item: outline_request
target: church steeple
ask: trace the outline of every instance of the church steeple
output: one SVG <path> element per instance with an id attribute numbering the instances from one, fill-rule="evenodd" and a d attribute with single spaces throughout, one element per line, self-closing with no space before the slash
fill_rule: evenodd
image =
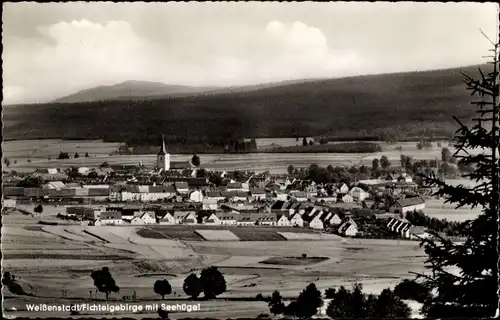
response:
<path id="1" fill-rule="evenodd" d="M 168 171 L 170 168 L 170 156 L 167 152 L 164 137 L 163 133 L 162 135 L 162 146 L 157 156 L 157 168 L 162 169 L 160 170 Z"/>
<path id="2" fill-rule="evenodd" d="M 167 152 L 166 153 L 166 148 L 164 139 L 164 135 L 162 133 L 162 147 L 159 153 L 157 154 L 161 155 L 165 155 Z"/>

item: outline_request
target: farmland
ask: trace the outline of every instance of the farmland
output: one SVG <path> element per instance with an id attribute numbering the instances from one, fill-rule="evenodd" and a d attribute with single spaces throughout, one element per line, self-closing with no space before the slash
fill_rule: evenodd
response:
<path id="1" fill-rule="evenodd" d="M 152 228 L 155 232 L 167 235 L 170 239 L 140 237 L 139 227 L 105 227 L 95 228 L 79 226 L 53 226 L 36 228 L 39 218 L 15 212 L 4 217 L 2 244 L 5 254 L 2 267 L 15 275 L 23 289 L 37 297 L 17 296 L 6 291 L 5 309 L 16 307 L 19 312 L 8 312 L 13 315 L 30 316 L 24 305 L 29 302 L 66 303 L 61 297 L 61 290 L 66 288 L 68 300 L 74 301 L 88 301 L 89 293 L 95 289 L 89 275 L 90 271 L 108 265 L 120 288 L 120 294 L 111 294 L 111 301 L 115 301 L 124 295 L 136 293 L 140 304 L 154 303 L 159 298 L 152 290 L 154 282 L 167 274 L 175 294 L 168 297 L 168 303 L 184 302 L 186 298 L 182 290 L 183 280 L 189 273 L 211 265 L 217 266 L 225 276 L 229 290 L 217 300 L 201 302 L 201 311 L 189 313 L 189 317 L 211 317 L 222 318 L 242 316 L 255 316 L 269 311 L 264 301 L 242 301 L 255 298 L 257 294 L 269 295 L 275 290 L 280 290 L 285 298 L 293 297 L 310 282 L 315 282 L 320 290 L 343 284 L 349 286 L 354 280 L 363 283 L 367 292 L 378 292 L 385 287 L 395 285 L 401 278 L 410 277 L 408 271 L 422 271 L 424 255 L 417 243 L 412 241 L 352 240 L 335 239 L 290 241 L 276 240 L 277 233 L 271 228 L 261 228 L 227 227 L 240 241 L 210 241 L 193 237 L 196 231 L 221 230 L 221 228 L 192 226 L 181 228 L 163 226 Z M 305 265 L 295 264 L 267 265 L 259 263 L 271 258 L 300 257 L 305 253 L 310 257 L 324 257 L 329 259 L 317 263 Z M 298 232 L 302 229 L 284 228 L 283 232 Z M 129 314 L 133 317 L 154 316 L 154 314 Z M 65 237 L 66 232 L 87 240 Z M 184 314 L 172 314 L 173 319 L 187 316 Z M 66 314 L 47 314 L 44 316 L 69 316 Z M 107 241 L 102 241 L 90 234 L 95 234 Z M 266 233 L 276 235 L 269 237 Z"/>
<path id="2" fill-rule="evenodd" d="M 433 160 L 441 158 L 441 149 L 435 142 L 432 148 L 424 150 L 418 150 L 415 142 L 399 142 L 395 144 L 389 144 L 381 143 L 382 151 L 373 153 L 261 153 L 239 154 L 200 154 L 201 167 L 210 170 L 244 170 L 261 172 L 266 171 L 273 173 L 284 173 L 288 165 L 296 167 L 306 167 L 314 163 L 323 167 L 330 165 L 364 165 L 371 166 L 372 160 L 386 155 L 394 167 L 399 165 L 401 154 L 411 156 L 416 160 Z M 67 168 L 73 166 L 98 166 L 104 162 L 120 165 L 136 165 L 142 162 L 146 166 L 154 166 L 156 162 L 156 154 L 136 155 L 122 155 L 114 154 L 118 149 L 120 144 L 96 141 L 32 140 L 30 141 L 8 141 L 3 143 L 4 154 L 11 162 L 9 169 L 21 172 L 44 168 Z M 77 151 L 81 157 L 61 160 L 56 159 L 60 151 L 67 152 L 72 158 Z M 174 155 L 170 155 L 172 161 L 190 161 L 191 155 Z M 272 140 L 275 145 L 289 146 L 290 142 L 288 138 Z M 257 145 L 269 143 L 269 139 L 262 142 L 257 138 Z M 446 146 L 453 152 L 454 148 L 442 142 L 442 146 Z M 89 153 L 89 158 L 82 156 L 87 152 Z"/>

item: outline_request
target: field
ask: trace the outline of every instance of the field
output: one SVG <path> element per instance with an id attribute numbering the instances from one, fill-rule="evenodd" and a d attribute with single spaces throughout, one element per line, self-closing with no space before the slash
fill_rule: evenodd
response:
<path id="1" fill-rule="evenodd" d="M 210 170 L 244 170 L 261 172 L 266 171 L 273 173 L 284 173 L 289 165 L 296 167 L 307 167 L 314 163 L 324 167 L 331 165 L 362 165 L 371 166 L 372 160 L 384 155 L 388 157 L 393 166 L 399 166 L 401 154 L 411 156 L 416 160 L 433 160 L 441 158 L 441 148 L 434 143 L 432 149 L 418 150 L 415 142 L 399 142 L 395 144 L 381 143 L 382 151 L 374 153 L 262 153 L 240 154 L 200 154 L 201 167 Z M 98 166 L 104 162 L 120 165 L 136 165 L 141 162 L 146 166 L 153 166 L 156 162 L 156 154 L 138 155 L 109 155 L 118 149 L 119 143 L 106 143 L 98 141 L 72 141 L 50 140 L 37 140 L 35 141 L 8 141 L 3 143 L 5 157 L 9 158 L 11 163 L 9 169 L 21 172 L 44 168 L 67 168 L 73 166 Z M 79 152 L 81 158 L 73 159 L 57 160 L 56 158 L 60 151 L 68 152 L 72 158 L 75 152 Z M 171 155 L 171 161 L 190 161 L 191 155 Z M 285 146 L 289 144 L 288 138 L 274 139 L 273 143 Z M 447 147 L 454 153 L 454 148 L 443 142 L 441 147 Z M 88 151 L 90 158 L 81 157 Z M 267 139 L 262 143 L 270 143 Z M 47 160 L 49 155 L 52 160 Z M 401 151 L 396 148 L 401 147 Z"/>
<path id="2" fill-rule="evenodd" d="M 135 304 L 160 303 L 152 289 L 154 282 L 159 279 L 167 278 L 172 286 L 174 294 L 167 296 L 169 304 L 187 302 L 182 287 L 183 280 L 191 272 L 199 273 L 202 268 L 213 265 L 218 267 L 226 278 L 228 291 L 214 301 L 201 301 L 201 311 L 188 314 L 180 313 L 171 314 L 173 319 L 188 317 L 233 318 L 247 316 L 253 317 L 269 311 L 266 303 L 261 301 L 250 301 L 258 294 L 269 295 L 275 290 L 279 290 L 286 299 L 296 296 L 309 282 L 314 282 L 320 290 L 341 285 L 350 286 L 355 280 L 363 283 L 367 292 L 380 292 L 383 288 L 394 285 L 402 278 L 411 277 L 408 271 L 423 271 L 424 254 L 418 243 L 410 241 L 326 239 L 320 241 L 310 240 L 288 241 L 266 238 L 265 233 L 279 235 L 271 228 L 228 227 L 241 241 L 208 241 L 190 236 L 197 231 L 205 232 L 210 229 L 197 226 L 186 227 L 185 231 L 167 226 L 150 228 L 168 235 L 172 239 L 144 238 L 137 233 L 139 228 L 128 226 L 91 228 L 82 226 L 45 226 L 38 229 L 39 218 L 19 213 L 13 213 L 3 217 L 2 236 L 3 258 L 3 269 L 15 275 L 23 289 L 34 296 L 23 296 L 4 291 L 4 305 L 6 310 L 16 307 L 17 311 L 7 311 L 7 315 L 31 317 L 36 316 L 26 310 L 26 303 L 71 303 L 89 301 L 90 294 L 95 298 L 95 289 L 89 275 L 91 271 L 108 265 L 120 288 L 120 293 L 111 295 L 111 301 L 117 301 L 123 296 L 136 293 L 138 300 Z M 301 257 L 305 252 L 308 257 L 324 257 L 329 259 L 312 264 L 283 263 L 279 265 L 267 265 L 259 263 L 273 257 L 283 262 L 288 257 Z M 36 313 L 37 317 L 57 316 L 68 317 L 67 313 Z M 149 314 L 116 314 L 137 318 L 148 316 L 155 316 L 154 312 Z M 67 292 L 67 298 L 61 298 L 61 292 L 64 288 Z M 295 228 L 284 228 L 283 232 L 294 232 Z M 102 241 L 89 233 L 95 234 L 108 241 Z M 104 294 L 97 294 L 100 300 Z M 175 238 L 180 235 L 184 240 Z"/>
<path id="3" fill-rule="evenodd" d="M 267 259 L 260 262 L 261 264 L 278 265 L 299 265 L 297 266 L 315 264 L 329 259 L 325 257 L 272 257 Z"/>
<path id="4" fill-rule="evenodd" d="M 463 207 L 457 209 L 455 204 L 445 203 L 443 199 L 426 199 L 426 207 L 423 211 L 428 216 L 440 219 L 446 219 L 449 221 L 463 221 L 475 219 L 481 212 L 481 208 L 477 207 L 473 209 L 469 206 Z"/>

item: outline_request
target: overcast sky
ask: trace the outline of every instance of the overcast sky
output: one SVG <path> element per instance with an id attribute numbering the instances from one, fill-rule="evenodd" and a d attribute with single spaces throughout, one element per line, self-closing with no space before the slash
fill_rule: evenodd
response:
<path id="1" fill-rule="evenodd" d="M 491 45 L 479 32 L 480 28 L 495 41 L 497 32 L 497 5 L 474 3 L 222 3 L 74 3 L 3 3 L 3 85 L 4 103 L 43 102 L 93 86 L 114 84 L 129 80 L 140 80 L 196 86 L 219 86 L 242 85 L 302 78 L 337 77 L 365 74 L 445 68 L 483 63 Z"/>

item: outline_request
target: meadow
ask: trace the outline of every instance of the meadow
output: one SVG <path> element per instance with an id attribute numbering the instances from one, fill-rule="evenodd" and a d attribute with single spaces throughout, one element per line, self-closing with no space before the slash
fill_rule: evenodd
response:
<path id="1" fill-rule="evenodd" d="M 399 142 L 395 144 L 381 143 L 382 151 L 373 153 L 261 153 L 239 154 L 200 154 L 201 168 L 224 171 L 237 170 L 278 173 L 284 173 L 289 165 L 296 167 L 307 167 L 314 163 L 323 167 L 349 165 L 362 165 L 371 166 L 373 159 L 387 156 L 393 166 L 400 166 L 400 155 L 412 156 L 416 160 L 433 160 L 441 158 L 441 148 L 434 142 L 432 148 L 419 151 L 416 146 L 417 142 Z M 33 140 L 31 141 L 7 141 L 3 143 L 4 151 L 4 156 L 10 160 L 10 166 L 3 170 L 14 170 L 20 172 L 29 172 L 37 169 L 48 168 L 67 168 L 73 166 L 84 166 L 95 167 L 105 162 L 116 165 L 137 165 L 141 163 L 146 166 L 153 167 L 156 163 L 156 154 L 136 155 L 119 155 L 114 153 L 118 151 L 120 144 L 97 141 L 74 141 L 42 140 Z M 78 152 L 81 157 L 61 160 L 56 159 L 60 151 L 67 152 L 73 158 L 74 152 Z M 171 155 L 171 161 L 190 161 L 191 155 L 175 155 Z M 275 139 L 271 141 L 277 145 L 285 146 L 290 143 L 289 138 L 282 138 L 286 140 Z M 454 153 L 454 148 L 443 141 L 441 147 L 447 147 Z M 269 143 L 269 138 L 262 142 L 256 138 L 257 145 Z M 83 157 L 87 151 L 90 157 Z M 468 150 L 472 152 L 480 152 L 477 150 Z"/>

